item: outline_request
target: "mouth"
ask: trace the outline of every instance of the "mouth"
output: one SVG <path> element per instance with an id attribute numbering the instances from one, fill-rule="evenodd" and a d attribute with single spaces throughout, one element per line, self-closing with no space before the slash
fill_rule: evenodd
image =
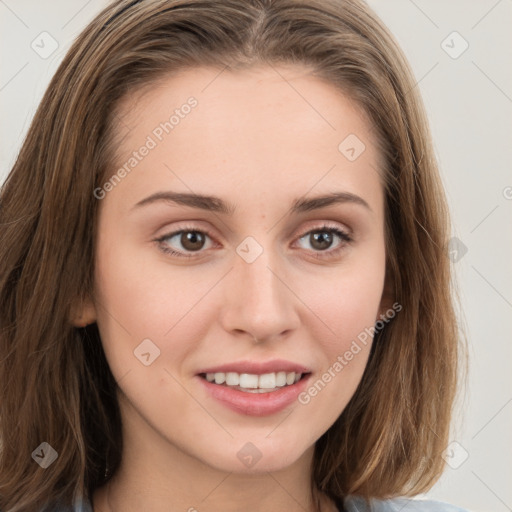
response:
<path id="1" fill-rule="evenodd" d="M 272 393 L 287 387 L 293 386 L 302 380 L 307 379 L 311 372 L 303 372 L 305 373 L 293 372 L 280 371 L 262 374 L 257 374 L 230 372 L 214 372 L 200 373 L 198 376 L 212 384 L 246 393 L 254 393 L 258 394 L 265 393 Z"/>
<path id="2" fill-rule="evenodd" d="M 232 372 L 202 372 L 196 376 L 208 397 L 212 398 L 219 404 L 239 414 L 257 417 L 267 416 L 281 412 L 286 408 L 298 403 L 298 396 L 304 391 L 311 376 L 311 372 L 283 372 L 279 371 L 274 373 L 248 374 Z"/>

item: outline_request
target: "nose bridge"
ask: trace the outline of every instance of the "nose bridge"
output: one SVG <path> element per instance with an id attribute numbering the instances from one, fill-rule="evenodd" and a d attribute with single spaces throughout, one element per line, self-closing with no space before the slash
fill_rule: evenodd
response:
<path id="1" fill-rule="evenodd" d="M 225 313 L 226 324 L 224 327 L 229 330 L 237 329 L 245 331 L 258 339 L 263 339 L 278 335 L 282 332 L 296 327 L 297 318 L 294 308 L 293 294 L 286 284 L 286 277 L 276 248 L 264 247 L 249 237 L 238 246 L 233 271 L 230 278 L 225 305 L 227 309 Z"/>
<path id="2" fill-rule="evenodd" d="M 242 258 L 236 264 L 241 286 L 246 293 L 244 296 L 248 303 L 252 303 L 252 307 L 259 309 L 263 306 L 269 305 L 278 300 L 280 292 L 278 289 L 280 283 L 276 276 L 275 271 L 272 271 L 272 267 L 276 268 L 275 261 L 275 257 L 272 257 L 269 249 L 265 249 L 252 263 Z"/>

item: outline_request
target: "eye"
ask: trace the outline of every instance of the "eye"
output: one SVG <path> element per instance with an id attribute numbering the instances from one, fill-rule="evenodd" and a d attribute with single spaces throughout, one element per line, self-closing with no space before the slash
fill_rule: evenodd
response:
<path id="1" fill-rule="evenodd" d="M 194 257 L 194 252 L 200 252 L 204 247 L 206 238 L 211 238 L 208 232 L 191 227 L 184 227 L 184 228 L 163 236 L 154 241 L 159 243 L 159 248 L 164 252 L 172 255 L 173 256 L 189 258 Z M 175 243 L 176 243 L 182 246 L 176 250 L 170 247 L 170 240 L 175 239 Z M 188 254 L 187 252 L 191 252 L 193 254 Z"/>
<path id="2" fill-rule="evenodd" d="M 162 252 L 178 257 L 191 258 L 197 256 L 193 253 L 199 253 L 204 252 L 206 239 L 212 239 L 212 237 L 207 231 L 201 230 L 191 226 L 187 226 L 168 234 L 154 240 Z M 352 238 L 344 231 L 335 226 L 323 225 L 302 235 L 299 239 L 299 241 L 307 240 L 311 245 L 311 249 L 317 258 L 326 258 L 336 256 L 348 243 L 352 242 Z M 335 238 L 340 240 L 336 249 L 329 249 L 332 245 Z M 172 248 L 172 243 L 180 245 L 176 250 Z"/>
<path id="3" fill-rule="evenodd" d="M 312 250 L 316 253 L 314 257 L 321 258 L 334 257 L 349 243 L 353 241 L 349 234 L 335 226 L 324 225 L 309 231 L 302 236 L 299 240 L 300 241 L 304 240 L 310 243 Z M 341 241 L 335 249 L 330 249 L 335 238 L 337 238 Z"/>

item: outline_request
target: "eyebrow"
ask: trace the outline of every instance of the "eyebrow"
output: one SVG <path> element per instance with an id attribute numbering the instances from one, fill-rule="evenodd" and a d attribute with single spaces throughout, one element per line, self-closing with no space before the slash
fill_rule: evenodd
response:
<path id="1" fill-rule="evenodd" d="M 155 193 L 143 199 L 134 205 L 132 210 L 140 207 L 145 206 L 158 202 L 162 202 L 181 205 L 194 208 L 211 211 L 227 215 L 232 216 L 236 210 L 236 206 L 221 199 L 215 196 L 190 193 L 182 193 L 167 191 Z M 291 213 L 303 213 L 337 204 L 350 203 L 360 205 L 371 211 L 373 210 L 364 199 L 359 196 L 349 192 L 334 192 L 329 194 L 310 198 L 299 198 L 294 201 L 291 208 Z"/>

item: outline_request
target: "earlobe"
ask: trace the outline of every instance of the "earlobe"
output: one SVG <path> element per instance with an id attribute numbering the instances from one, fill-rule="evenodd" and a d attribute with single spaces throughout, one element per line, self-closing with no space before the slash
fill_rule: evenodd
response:
<path id="1" fill-rule="evenodd" d="M 95 322 L 96 320 L 96 310 L 94 305 L 91 300 L 81 302 L 80 306 L 72 306 L 71 310 L 71 314 L 70 321 L 74 327 L 84 327 Z"/>

